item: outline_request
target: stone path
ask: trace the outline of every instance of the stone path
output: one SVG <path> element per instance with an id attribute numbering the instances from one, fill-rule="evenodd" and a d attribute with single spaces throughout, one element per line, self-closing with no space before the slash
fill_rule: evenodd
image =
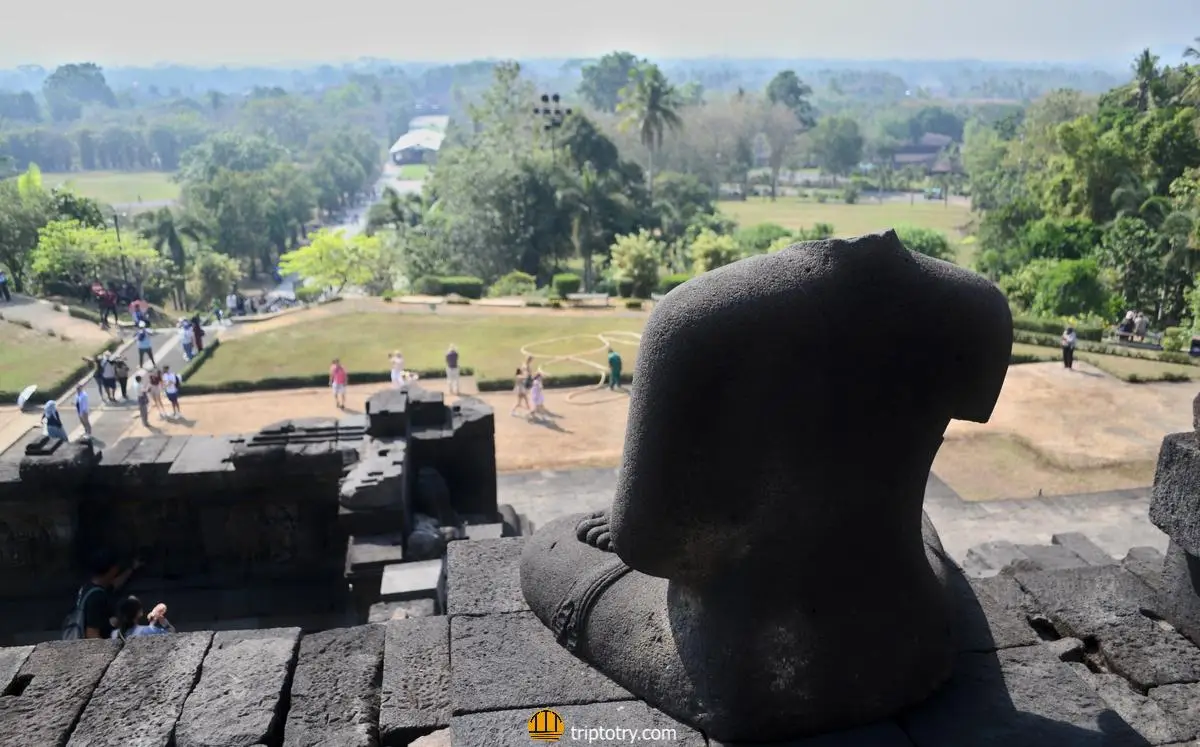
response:
<path id="1" fill-rule="evenodd" d="M 926 489 L 925 509 L 939 532 L 946 550 L 961 564 L 970 547 L 993 540 L 1006 540 L 1020 544 L 1047 544 L 1055 533 L 1083 532 L 1113 557 L 1122 558 L 1131 547 L 1149 546 L 1165 552 L 1167 537 L 1149 522 L 1149 488 L 1121 491 L 988 502 L 966 502 L 932 474 Z M 498 477 L 499 503 L 507 503 L 534 522 L 535 528 L 563 516 L 608 508 L 616 487 L 617 469 L 582 469 L 578 470 L 507 473 Z"/>

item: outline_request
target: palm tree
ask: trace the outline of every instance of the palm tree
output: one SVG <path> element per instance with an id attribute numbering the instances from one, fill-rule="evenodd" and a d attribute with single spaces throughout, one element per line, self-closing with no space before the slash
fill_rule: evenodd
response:
<path id="1" fill-rule="evenodd" d="M 605 236 L 605 216 L 628 206 L 629 202 L 611 173 L 598 171 L 590 162 L 585 162 L 579 169 L 578 175 L 573 175 L 565 169 L 561 172 L 567 181 L 558 191 L 558 199 L 570 216 L 570 238 L 573 248 L 584 262 L 584 290 L 590 291 L 594 281 L 593 256 L 597 248 L 606 244 L 612 236 Z"/>
<path id="2" fill-rule="evenodd" d="M 1158 81 L 1160 74 L 1158 67 L 1159 58 L 1151 53 L 1149 49 L 1145 49 L 1136 57 L 1132 67 L 1134 74 L 1134 83 L 1136 94 L 1136 107 L 1139 112 L 1145 112 L 1152 103 L 1152 87 Z"/>
<path id="3" fill-rule="evenodd" d="M 655 152 L 661 148 L 665 130 L 677 131 L 683 125 L 678 112 L 682 105 L 677 92 L 655 64 L 646 63 L 630 73 L 630 84 L 622 89 L 621 100 L 617 108 L 618 112 L 626 115 L 623 127 L 636 127 L 641 143 L 649 150 L 647 177 L 649 195 L 653 196 L 654 160 Z"/>
<path id="4" fill-rule="evenodd" d="M 177 219 L 169 207 L 164 207 L 154 211 L 141 214 L 138 218 L 138 229 L 140 234 L 153 245 L 156 250 L 170 258 L 175 268 L 175 304 L 178 310 L 187 310 L 186 282 L 187 268 L 187 257 L 182 238 L 189 238 L 198 243 L 208 234 L 206 228 L 190 215 L 186 214 Z"/>
<path id="5" fill-rule="evenodd" d="M 1181 93 L 1180 98 L 1183 103 L 1193 105 L 1200 109 L 1200 37 L 1195 37 L 1195 46 L 1188 46 L 1185 50 L 1183 56 L 1189 65 L 1186 71 L 1188 78 L 1187 85 Z"/>

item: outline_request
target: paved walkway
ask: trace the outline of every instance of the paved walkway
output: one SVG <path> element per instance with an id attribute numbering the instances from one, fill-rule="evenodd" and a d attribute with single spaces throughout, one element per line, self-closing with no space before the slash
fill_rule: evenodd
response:
<path id="1" fill-rule="evenodd" d="M 932 474 L 926 489 L 925 509 L 939 531 L 945 550 L 961 563 L 969 548 L 987 541 L 1004 540 L 1022 544 L 1049 544 L 1053 533 L 1081 532 L 1114 557 L 1123 557 L 1132 546 L 1151 546 L 1165 552 L 1168 538 L 1148 520 L 1149 489 L 989 502 L 966 502 Z M 608 508 L 616 488 L 617 469 L 582 469 L 578 470 L 507 473 L 498 478 L 499 500 L 532 519 L 535 528 L 563 516 Z"/>

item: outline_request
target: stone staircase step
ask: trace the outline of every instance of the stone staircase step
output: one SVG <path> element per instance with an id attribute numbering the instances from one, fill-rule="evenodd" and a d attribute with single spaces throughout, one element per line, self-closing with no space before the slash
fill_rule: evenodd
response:
<path id="1" fill-rule="evenodd" d="M 1092 541 L 1084 534 L 1077 532 L 1053 534 L 1051 541 L 1055 545 L 1065 547 L 1077 555 L 1090 565 L 1108 565 L 1115 564 L 1116 560 Z"/>

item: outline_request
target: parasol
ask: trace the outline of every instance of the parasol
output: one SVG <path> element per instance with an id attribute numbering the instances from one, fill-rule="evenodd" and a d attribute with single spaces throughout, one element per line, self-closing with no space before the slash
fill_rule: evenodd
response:
<path id="1" fill-rule="evenodd" d="M 29 385 L 18 395 L 17 402 L 18 409 L 23 408 L 27 401 L 30 399 L 37 389 L 37 385 Z"/>

